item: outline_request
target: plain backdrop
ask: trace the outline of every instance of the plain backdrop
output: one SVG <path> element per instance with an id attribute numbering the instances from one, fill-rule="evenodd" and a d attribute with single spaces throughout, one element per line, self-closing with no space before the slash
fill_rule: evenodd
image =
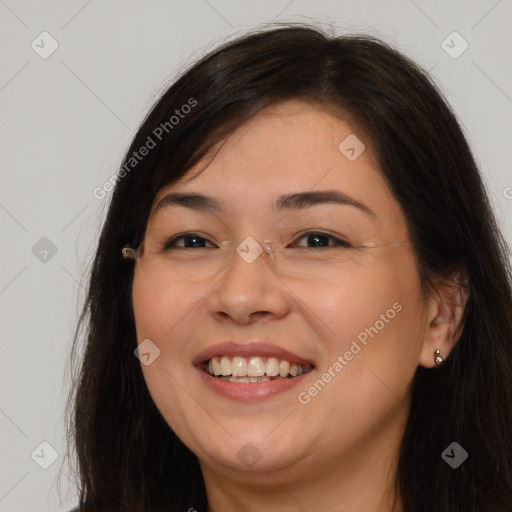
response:
<path id="1" fill-rule="evenodd" d="M 429 71 L 458 115 L 484 175 L 495 211 L 509 243 L 512 239 L 512 178 L 510 156 L 512 115 L 511 0 L 432 1 L 414 0 L 371 1 L 357 0 L 270 0 L 246 1 L 224 0 L 135 1 L 63 0 L 48 2 L 32 0 L 0 0 L 0 36 L 3 62 L 0 69 L 1 143 L 0 215 L 2 260 L 0 271 L 1 350 L 0 365 L 0 512 L 26 512 L 68 510 L 77 502 L 75 485 L 66 462 L 64 410 L 68 387 L 67 369 L 71 342 L 99 232 L 111 194 L 99 201 L 92 192 L 115 172 L 128 145 L 149 107 L 163 90 L 188 65 L 214 46 L 267 22 L 312 21 L 335 29 L 338 34 L 359 32 L 374 35 L 394 45 Z"/>

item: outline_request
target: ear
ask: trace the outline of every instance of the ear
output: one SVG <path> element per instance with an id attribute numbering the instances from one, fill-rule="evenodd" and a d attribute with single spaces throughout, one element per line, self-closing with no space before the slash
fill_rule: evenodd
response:
<path id="1" fill-rule="evenodd" d="M 436 368 L 434 350 L 439 350 L 442 358 L 446 359 L 451 352 L 461 335 L 464 327 L 462 321 L 463 315 L 469 294 L 466 271 L 458 269 L 449 277 L 434 278 L 435 290 L 427 300 L 426 307 L 426 323 L 423 341 L 418 364 L 426 368 Z"/>

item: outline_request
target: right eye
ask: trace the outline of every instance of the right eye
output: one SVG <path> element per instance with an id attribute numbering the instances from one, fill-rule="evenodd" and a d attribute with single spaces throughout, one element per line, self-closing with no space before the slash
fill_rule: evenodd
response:
<path id="1" fill-rule="evenodd" d="M 164 246 L 164 250 L 167 250 L 173 248 L 187 249 L 196 248 L 207 248 L 203 244 L 204 242 L 211 243 L 203 237 L 202 237 L 195 233 L 187 233 L 173 237 L 166 242 Z M 183 241 L 184 244 L 191 243 L 191 246 L 181 245 L 177 245 L 177 241 Z"/>

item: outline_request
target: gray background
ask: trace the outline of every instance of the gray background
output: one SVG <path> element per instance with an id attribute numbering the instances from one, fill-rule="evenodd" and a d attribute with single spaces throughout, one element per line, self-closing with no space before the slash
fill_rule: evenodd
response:
<path id="1" fill-rule="evenodd" d="M 99 201 L 91 192 L 116 172 L 123 154 L 149 106 L 184 66 L 225 40 L 267 21 L 314 21 L 333 26 L 338 33 L 365 32 L 398 46 L 432 74 L 460 118 L 484 175 L 495 210 L 508 240 L 512 241 L 512 177 L 509 164 L 512 113 L 511 0 L 435 1 L 408 0 L 378 1 L 285 0 L 281 1 L 190 0 L 165 2 L 73 0 L 51 2 L 0 0 L 0 33 L 3 63 L 0 70 L 1 152 L 0 220 L 2 243 L 2 264 L 0 268 L 1 353 L 0 364 L 0 511 L 67 510 L 76 503 L 76 491 L 66 463 L 63 414 L 67 390 L 68 354 L 95 245 L 110 195 Z M 52 49 L 48 37 L 39 35 L 45 30 L 58 42 L 58 49 L 44 60 L 32 47 L 32 41 L 40 53 Z M 470 46 L 456 59 L 465 42 L 457 36 L 448 36 L 456 30 Z"/>

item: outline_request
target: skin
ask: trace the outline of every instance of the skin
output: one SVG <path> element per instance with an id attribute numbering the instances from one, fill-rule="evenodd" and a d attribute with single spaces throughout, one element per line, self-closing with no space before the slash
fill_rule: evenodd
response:
<path id="1" fill-rule="evenodd" d="M 352 132 L 364 140 L 358 131 L 324 109 L 294 99 L 265 109 L 232 133 L 203 173 L 196 175 L 211 158 L 195 166 L 181 180 L 159 191 L 153 206 L 170 191 L 197 192 L 218 198 L 226 212 L 213 214 L 176 206 L 151 211 L 144 242 L 144 252 L 134 273 L 133 304 L 139 343 L 148 337 L 160 350 L 160 355 L 151 365 L 141 367 L 151 395 L 168 424 L 199 458 L 212 512 L 275 510 L 282 512 L 322 510 L 352 512 L 401 510 L 400 497 L 393 492 L 397 455 L 408 415 L 411 382 L 418 365 L 434 368 L 433 351 L 438 348 L 446 358 L 458 337 L 462 306 L 455 304 L 449 288 L 439 283 L 439 294 L 428 298 L 422 294 L 416 260 L 403 212 L 370 157 L 370 141 L 364 141 L 367 149 L 354 161 L 349 161 L 337 147 Z M 191 361 L 204 349 L 230 339 L 264 341 L 291 351 L 314 363 L 315 368 L 298 387 L 258 402 L 244 403 L 223 397 L 206 387 Z M 228 239 L 234 247 L 249 235 L 260 241 L 271 239 L 281 251 L 304 251 L 308 239 L 298 236 L 306 230 L 318 230 L 349 241 L 352 247 L 332 247 L 307 257 L 311 271 L 299 276 L 280 275 L 263 256 L 250 264 L 235 254 L 223 270 L 202 279 L 185 279 L 170 263 L 183 264 L 161 248 L 172 235 L 197 230 L 217 248 Z M 271 204 L 281 194 L 313 190 L 339 190 L 372 209 L 374 217 L 348 205 L 322 204 L 303 210 L 275 213 Z M 297 401 L 298 392 L 308 390 L 349 348 L 363 330 L 374 325 L 397 302 L 402 308 L 346 365 L 307 405 Z M 236 455 L 249 442 L 262 456 L 250 469 Z"/>

